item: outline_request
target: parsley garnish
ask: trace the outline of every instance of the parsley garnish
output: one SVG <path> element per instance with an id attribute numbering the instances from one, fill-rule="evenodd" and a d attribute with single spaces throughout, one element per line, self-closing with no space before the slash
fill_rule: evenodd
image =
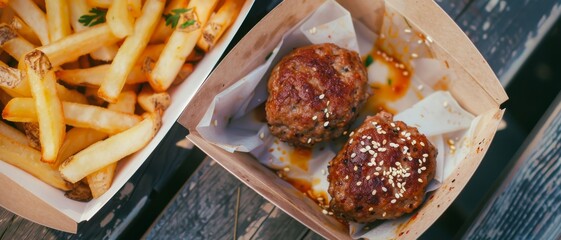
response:
<path id="1" fill-rule="evenodd" d="M 172 12 L 168 14 L 164 14 L 163 17 L 164 17 L 166 26 L 170 26 L 173 29 L 175 29 L 180 19 L 181 14 L 187 12 L 191 10 L 191 8 L 187 9 L 183 8 L 177 8 L 179 9 L 174 9 L 170 11 Z M 187 21 L 180 25 L 180 28 L 183 29 L 194 24 L 195 24 L 196 21 L 192 19 Z"/>
<path id="2" fill-rule="evenodd" d="M 387 84 L 390 86 L 392 86 L 392 82 L 393 82 L 391 78 L 388 78 L 387 80 Z"/>
<path id="3" fill-rule="evenodd" d="M 371 65 L 374 61 L 373 57 L 369 54 L 369 56 L 368 54 L 364 61 L 364 65 L 367 67 Z"/>
<path id="4" fill-rule="evenodd" d="M 88 15 L 81 15 L 78 21 L 84 25 L 90 27 L 106 22 L 106 16 L 107 10 L 102 9 L 98 8 L 93 8 L 88 12 L 92 14 Z"/>

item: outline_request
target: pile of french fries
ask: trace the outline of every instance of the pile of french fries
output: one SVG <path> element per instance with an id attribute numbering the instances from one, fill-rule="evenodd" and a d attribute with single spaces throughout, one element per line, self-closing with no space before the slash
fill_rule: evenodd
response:
<path id="1" fill-rule="evenodd" d="M 3 120 L 0 120 L 0 159 L 29 173 L 52 186 L 66 192 L 66 196 L 76 200 L 85 201 L 101 196 L 110 188 L 119 160 L 141 149 L 149 143 L 161 126 L 161 116 L 170 103 L 170 95 L 166 92 L 171 86 L 181 83 L 193 70 L 196 63 L 213 47 L 240 12 L 244 0 L 114 0 L 0 0 L 0 104 Z"/>

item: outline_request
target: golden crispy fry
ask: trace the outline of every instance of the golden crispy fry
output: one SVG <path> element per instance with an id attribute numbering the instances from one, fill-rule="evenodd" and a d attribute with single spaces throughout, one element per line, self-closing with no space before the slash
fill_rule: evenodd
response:
<path id="1" fill-rule="evenodd" d="M 68 89 L 62 85 L 61 85 L 57 83 L 56 86 L 56 91 L 58 95 L 60 100 L 63 101 L 76 103 L 87 104 L 88 102 L 86 97 L 81 93 L 75 90 Z"/>
<path id="2" fill-rule="evenodd" d="M 159 22 L 154 32 L 151 37 L 150 42 L 151 43 L 164 43 L 168 37 L 172 34 L 173 30 L 170 26 L 166 26 L 165 19 L 162 18 Z M 189 2 L 189 0 L 171 0 L 167 6 L 164 11 L 164 14 L 171 14 L 173 9 L 177 9 L 186 8 Z"/>
<path id="3" fill-rule="evenodd" d="M 147 45 L 150 37 L 162 13 L 165 4 L 166 3 L 158 0 L 147 0 L 143 8 L 142 15 L 137 20 L 134 27 L 134 33 L 125 39 L 113 61 L 109 70 L 102 83 L 98 92 L 98 96 L 109 102 L 115 102 L 124 85 L 128 75 L 137 61 L 139 56 Z"/>
<path id="4" fill-rule="evenodd" d="M 95 87 L 99 87 L 101 84 L 103 79 L 108 72 L 110 68 L 110 64 L 103 64 L 105 65 L 100 65 L 90 68 L 63 70 L 56 71 L 57 78 L 65 82 L 73 85 L 77 85 Z M 144 82 L 148 81 L 140 66 L 134 66 L 128 76 L 127 75 L 126 84 L 135 84 Z"/>
<path id="5" fill-rule="evenodd" d="M 45 46 L 39 47 L 39 50 L 43 51 L 49 58 L 53 66 L 58 66 L 62 64 L 76 60 L 79 56 L 87 54 L 98 49 L 103 46 L 110 45 L 116 43 L 119 39 L 111 33 L 110 27 L 106 24 L 100 24 L 77 33 L 68 36 L 50 44 Z"/>
<path id="6" fill-rule="evenodd" d="M 25 39 L 18 35 L 16 31 L 12 27 L 5 23 L 1 23 L 0 26 L 0 44 L 3 50 L 9 53 L 12 57 L 18 61 L 20 61 L 23 56 L 35 48 L 35 46 Z"/>
<path id="7" fill-rule="evenodd" d="M 155 91 L 159 92 L 167 90 L 174 80 L 186 59 L 193 50 L 202 33 L 201 27 L 204 26 L 218 1 L 216 0 L 191 0 L 188 6 L 189 9 L 194 9 L 182 15 L 176 28 L 170 37 L 160 57 L 148 77 L 149 83 Z M 192 21 L 196 20 L 191 26 L 184 28 L 180 27 L 188 21 Z"/>
<path id="8" fill-rule="evenodd" d="M 13 1 L 9 1 L 9 5 L 23 20 L 36 34 L 39 38 L 42 44 L 45 45 L 50 43 L 47 21 L 45 13 L 37 6 L 33 0 L 15 0 Z"/>
<path id="9" fill-rule="evenodd" d="M 123 38 L 130 35 L 135 31 L 134 26 L 134 18 L 131 13 L 128 9 L 128 0 L 113 0 L 107 12 L 106 18 L 109 26 L 114 35 L 120 38 Z"/>
<path id="10" fill-rule="evenodd" d="M 98 142 L 92 145 L 66 160 L 59 168 L 60 172 L 64 179 L 73 183 L 77 182 L 88 175 L 137 151 L 147 145 L 157 132 L 161 125 L 161 120 L 158 114 L 152 114 L 133 127 L 125 131 L 110 137 L 103 141 Z"/>
<path id="11" fill-rule="evenodd" d="M 138 96 L 138 102 L 141 107 L 146 111 L 152 113 L 157 113 L 162 115 L 164 110 L 171 104 L 171 99 L 170 95 L 166 92 L 156 93 L 148 86 L 143 86 L 142 90 Z"/>
<path id="12" fill-rule="evenodd" d="M 105 8 L 105 9 L 109 8 L 111 4 L 114 1 L 110 0 L 87 0 L 87 2 L 90 6 L 94 7 Z"/>
<path id="13" fill-rule="evenodd" d="M 107 109 L 114 111 L 130 114 L 134 114 L 135 110 L 136 102 L 137 95 L 135 91 L 129 90 L 127 91 L 122 91 L 118 98 L 117 103 L 108 104 Z"/>
<path id="14" fill-rule="evenodd" d="M 46 162 L 55 162 L 59 149 L 63 142 L 66 128 L 64 116 L 62 110 L 62 106 L 56 92 L 56 78 L 49 60 L 45 54 L 37 49 L 25 55 L 24 60 L 24 66 L 31 90 L 31 94 L 34 100 L 37 113 L 37 117 L 39 125 L 42 154 L 42 160 Z"/>
<path id="15" fill-rule="evenodd" d="M 86 0 L 69 0 L 70 16 L 70 23 L 75 32 L 80 32 L 90 27 L 85 26 L 79 22 L 80 17 L 84 15 L 88 15 L 91 8 L 88 4 Z M 118 49 L 117 44 L 112 44 L 107 46 L 103 46 L 96 50 L 90 53 L 90 55 L 93 59 L 105 61 L 111 61 L 114 57 Z"/>
<path id="16" fill-rule="evenodd" d="M 203 35 L 197 43 L 197 46 L 206 52 L 216 44 L 218 40 L 226 30 L 233 22 L 237 17 L 243 5 L 245 0 L 225 0 L 224 4 L 220 7 L 216 14 L 212 15 L 207 23 L 203 28 Z"/>
<path id="17" fill-rule="evenodd" d="M 0 121 L 0 134 L 5 136 L 9 136 L 14 141 L 24 145 L 28 144 L 27 136 L 26 138 L 25 134 L 5 123 L 2 121 Z"/>
<path id="18" fill-rule="evenodd" d="M 52 166 L 57 169 L 60 164 L 69 157 L 84 149 L 90 145 L 96 142 L 103 140 L 108 137 L 108 134 L 91 129 L 83 128 L 73 128 L 66 133 L 65 140 L 61 146 L 57 160 Z"/>
<path id="19" fill-rule="evenodd" d="M 67 124 L 74 127 L 88 128 L 109 134 L 113 134 L 121 132 L 133 126 L 141 121 L 141 117 L 133 114 L 129 114 L 108 110 L 108 109 L 96 106 L 69 102 L 62 102 L 62 107 L 64 114 L 64 119 Z M 37 111 L 31 107 L 33 102 L 30 98 L 13 98 L 6 106 L 2 113 L 4 119 L 15 122 L 37 122 Z"/>
<path id="20" fill-rule="evenodd" d="M 94 172 L 86 177 L 93 198 L 98 198 L 108 190 L 111 186 L 114 176 L 117 165 L 117 162 L 114 162 Z"/>
<path id="21" fill-rule="evenodd" d="M 70 22 L 69 17 L 69 9 L 68 5 L 67 0 L 51 0 L 45 0 L 46 6 L 47 20 L 47 24 L 49 29 L 49 33 L 50 41 L 53 42 L 58 40 L 71 34 Z M 74 0 L 68 0 L 69 2 Z"/>
<path id="22" fill-rule="evenodd" d="M 20 34 L 23 38 L 27 40 L 34 45 L 41 45 L 40 39 L 38 37 L 35 33 L 22 19 L 17 16 L 13 16 L 11 20 L 9 21 L 9 25 Z"/>
<path id="23" fill-rule="evenodd" d="M 0 160 L 17 167 L 25 171 L 38 178 L 44 182 L 56 188 L 63 190 L 68 190 L 70 189 L 62 178 L 59 172 L 54 169 L 48 164 L 41 161 L 41 152 L 38 151 L 24 144 L 19 143 L 7 136 L 0 134 Z"/>

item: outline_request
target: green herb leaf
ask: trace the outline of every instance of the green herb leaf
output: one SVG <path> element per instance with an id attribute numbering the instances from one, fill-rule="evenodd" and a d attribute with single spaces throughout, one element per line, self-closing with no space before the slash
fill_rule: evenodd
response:
<path id="1" fill-rule="evenodd" d="M 174 9 L 170 11 L 172 12 L 168 14 L 164 14 L 163 17 L 164 17 L 166 26 L 170 26 L 173 30 L 174 29 L 176 28 L 180 18 L 180 15 L 187 12 L 191 10 L 191 8 L 187 9 L 183 8 L 177 8 L 179 9 Z M 179 27 L 181 28 L 185 28 L 195 23 L 195 20 L 189 20 L 184 23 Z"/>
<path id="2" fill-rule="evenodd" d="M 371 65 L 374 61 L 373 57 L 369 54 L 369 56 L 368 54 L 364 61 L 364 65 L 367 67 Z"/>
<path id="3" fill-rule="evenodd" d="M 392 86 L 392 82 L 393 82 L 391 78 L 388 78 L 387 80 L 387 84 L 390 86 Z"/>
<path id="4" fill-rule="evenodd" d="M 102 9 L 98 8 L 91 8 L 89 12 L 90 14 L 80 16 L 80 17 L 78 21 L 85 26 L 91 27 L 102 23 L 106 22 L 106 16 L 107 10 Z"/>

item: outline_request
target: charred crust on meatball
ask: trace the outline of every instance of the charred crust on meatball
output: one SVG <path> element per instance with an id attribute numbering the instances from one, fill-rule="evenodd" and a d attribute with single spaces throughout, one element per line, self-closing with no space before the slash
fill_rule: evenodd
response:
<path id="1" fill-rule="evenodd" d="M 281 60 L 273 69 L 268 84 L 269 96 L 266 103 L 266 117 L 271 133 L 283 141 L 302 147 L 310 147 L 316 143 L 336 138 L 342 135 L 356 117 L 358 111 L 365 102 L 369 95 L 366 70 L 362 63 L 358 53 L 337 46 L 333 44 L 318 44 L 295 49 Z"/>
<path id="2" fill-rule="evenodd" d="M 393 116 L 388 113 L 382 112 L 372 117 L 368 117 L 362 125 L 349 135 L 349 139 L 329 165 L 329 171 L 328 180 L 330 184 L 328 191 L 331 196 L 330 207 L 337 217 L 349 221 L 364 223 L 370 222 L 380 219 L 392 219 L 413 211 L 422 203 L 426 189 L 435 174 L 437 150 L 428 140 L 425 135 L 419 133 L 416 128 L 408 126 L 402 121 L 393 121 Z"/>

